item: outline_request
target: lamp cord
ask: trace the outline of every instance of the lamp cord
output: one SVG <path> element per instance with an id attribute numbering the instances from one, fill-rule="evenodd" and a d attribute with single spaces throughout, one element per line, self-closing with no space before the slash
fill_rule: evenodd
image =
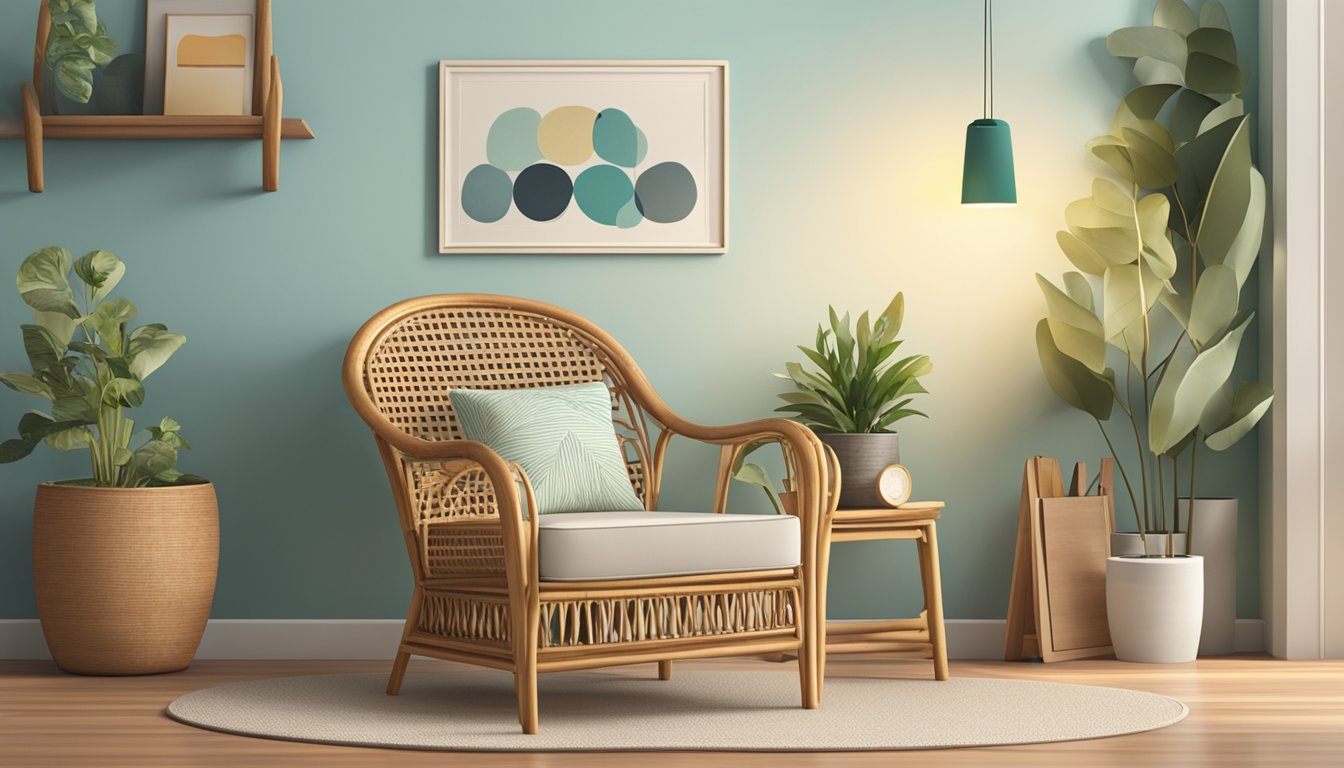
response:
<path id="1" fill-rule="evenodd" d="M 984 26 L 982 44 L 984 56 L 983 60 L 982 75 L 984 79 L 984 92 L 982 100 L 982 107 L 984 111 L 984 118 L 989 119 L 993 114 L 993 50 L 992 27 L 992 0 L 985 0 L 984 19 Z"/>

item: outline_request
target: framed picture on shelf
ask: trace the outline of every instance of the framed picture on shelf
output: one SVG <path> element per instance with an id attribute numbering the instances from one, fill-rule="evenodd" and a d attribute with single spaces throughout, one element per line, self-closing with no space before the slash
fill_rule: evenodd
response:
<path id="1" fill-rule="evenodd" d="M 254 113 L 255 56 L 257 39 L 258 0 L 147 0 L 144 114 L 248 115 Z"/>
<path id="2" fill-rule="evenodd" d="M 444 61 L 440 63 L 440 253 L 719 253 L 727 250 L 728 68 L 725 61 Z"/>

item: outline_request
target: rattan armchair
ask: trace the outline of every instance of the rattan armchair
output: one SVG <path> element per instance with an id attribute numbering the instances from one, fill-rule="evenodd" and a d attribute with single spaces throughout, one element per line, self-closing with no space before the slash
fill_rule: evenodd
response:
<path id="1" fill-rule="evenodd" d="M 352 340 L 344 364 L 344 387 L 357 412 L 371 428 L 390 481 L 415 580 L 409 614 L 388 683 L 388 694 L 398 694 L 410 655 L 422 655 L 514 672 L 520 724 L 527 734 L 538 728 L 537 675 L 541 672 L 658 662 L 660 679 L 669 679 L 673 659 L 798 652 L 803 707 L 820 707 L 824 659 L 826 560 L 834 494 L 828 490 L 834 463 L 810 430 L 790 420 L 766 419 L 733 426 L 701 426 L 678 416 L 660 399 L 629 355 L 606 333 L 580 316 L 539 302 L 493 295 L 441 295 L 405 300 L 369 319 Z M 463 439 L 447 392 L 452 388 L 508 389 L 585 383 L 604 380 L 612 393 L 614 422 L 634 490 L 648 510 L 657 510 L 668 444 L 677 435 L 722 447 L 715 512 L 723 512 L 727 460 L 749 442 L 775 442 L 783 451 L 800 531 L 799 565 L 793 568 L 577 582 L 542 580 L 538 567 L 538 516 L 526 474 L 481 443 Z"/>

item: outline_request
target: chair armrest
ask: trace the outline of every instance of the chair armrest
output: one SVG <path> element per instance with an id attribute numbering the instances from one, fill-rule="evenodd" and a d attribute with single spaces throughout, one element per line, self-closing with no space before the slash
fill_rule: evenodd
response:
<path id="1" fill-rule="evenodd" d="M 484 472 L 491 485 L 505 547 L 505 568 L 510 584 L 511 591 L 516 589 L 520 595 L 534 593 L 537 569 L 538 514 L 530 481 L 521 466 L 506 460 L 484 443 L 462 439 L 431 441 L 409 435 L 396 429 L 380 430 L 373 424 L 378 438 L 390 448 L 412 459 L 422 461 L 464 461 L 477 466 Z M 423 547 L 427 547 L 430 528 L 448 520 L 427 524 L 421 534 Z M 454 493 L 450 486 L 444 493 Z M 520 482 L 524 493 L 519 493 Z M 429 562 L 424 566 L 429 573 Z"/>

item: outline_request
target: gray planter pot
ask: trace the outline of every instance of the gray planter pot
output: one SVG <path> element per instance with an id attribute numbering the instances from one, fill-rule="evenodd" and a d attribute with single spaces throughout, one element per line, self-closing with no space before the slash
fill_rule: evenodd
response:
<path id="1" fill-rule="evenodd" d="M 834 450 L 841 468 L 841 479 L 840 508 L 877 508 L 885 506 L 877 495 L 877 477 L 883 468 L 900 462 L 899 447 L 899 435 L 895 433 L 818 433 L 818 438 Z"/>

